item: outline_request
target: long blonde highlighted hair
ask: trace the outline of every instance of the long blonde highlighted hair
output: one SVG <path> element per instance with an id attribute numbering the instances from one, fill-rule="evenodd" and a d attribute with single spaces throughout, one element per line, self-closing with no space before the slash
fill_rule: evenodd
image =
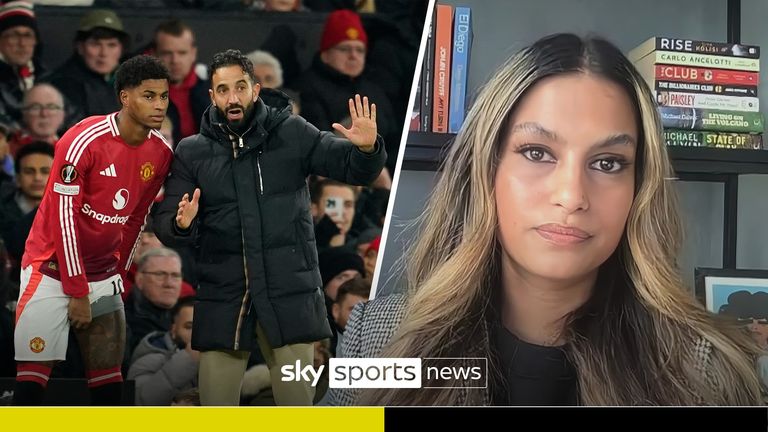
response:
<path id="1" fill-rule="evenodd" d="M 684 286 L 676 263 L 681 244 L 681 228 L 673 185 L 668 181 L 673 175 L 653 94 L 637 71 L 616 47 L 601 38 L 583 38 L 570 34 L 556 34 L 540 40 L 510 58 L 484 86 L 448 154 L 436 186 L 419 221 L 420 236 L 407 255 L 408 306 L 403 321 L 380 357 L 490 357 L 492 368 L 491 387 L 503 385 L 484 323 L 491 319 L 492 302 L 498 298 L 501 248 L 497 235 L 497 218 L 494 183 L 501 145 L 512 112 L 527 90 L 544 78 L 565 73 L 593 73 L 623 87 L 633 101 L 640 135 L 637 149 L 635 195 L 622 239 L 613 255 L 600 267 L 595 294 L 587 303 L 568 317 L 566 328 L 570 359 L 577 370 L 579 403 L 586 405 L 759 405 L 761 393 L 755 362 L 757 348 L 747 334 L 711 316 Z M 432 405 L 483 404 L 486 400 L 483 390 L 437 389 L 379 389 L 362 392 L 357 402 L 366 405 Z M 697 356 L 695 347 L 712 349 L 708 356 Z M 704 365 L 699 358 L 709 358 Z"/>

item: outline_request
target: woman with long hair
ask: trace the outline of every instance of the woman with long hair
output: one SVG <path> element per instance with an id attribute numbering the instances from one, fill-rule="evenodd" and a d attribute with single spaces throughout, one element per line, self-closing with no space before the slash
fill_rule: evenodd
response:
<path id="1" fill-rule="evenodd" d="M 673 173 L 664 143 L 654 95 L 633 66 L 617 48 L 604 39 L 558 34 L 543 38 L 510 58 L 482 89 L 448 155 L 438 181 L 419 222 L 420 234 L 406 258 L 408 294 L 382 297 L 356 309 L 351 316 L 341 356 L 411 357 L 430 358 L 487 357 L 489 376 L 488 388 L 382 389 L 338 393 L 336 402 L 366 405 L 747 405 L 762 403 L 755 362 L 759 350 L 744 331 L 717 320 L 702 307 L 684 285 L 676 265 L 681 243 L 681 228 L 672 181 Z"/>

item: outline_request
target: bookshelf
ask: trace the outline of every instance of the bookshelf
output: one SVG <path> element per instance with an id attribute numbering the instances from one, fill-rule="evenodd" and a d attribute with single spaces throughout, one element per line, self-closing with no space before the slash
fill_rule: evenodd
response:
<path id="1" fill-rule="evenodd" d="M 568 0 L 547 0 L 540 2 L 490 2 L 494 7 L 487 7 L 487 0 L 439 0 L 449 4 L 473 6 L 475 45 L 484 49 L 473 50 L 469 73 L 468 96 L 472 100 L 490 75 L 507 56 L 543 35 L 564 31 L 605 36 L 626 53 L 650 36 L 654 35 L 717 41 L 742 42 L 765 46 L 767 33 L 761 19 L 768 10 L 763 0 L 678 0 L 671 2 L 650 0 L 643 4 L 593 0 L 582 2 L 577 6 Z M 675 184 L 679 194 L 686 235 L 679 263 L 685 278 L 693 288 L 694 267 L 751 268 L 768 268 L 764 215 L 768 208 L 764 195 L 768 182 L 768 151 L 758 151 L 710 148 L 670 147 L 669 153 L 678 178 Z M 399 188 L 394 206 L 392 235 L 388 236 L 383 268 L 387 268 L 407 247 L 408 241 L 416 234 L 401 227 L 418 216 L 436 181 L 439 165 L 456 135 L 425 132 L 410 132 L 406 141 Z M 768 81 L 762 80 L 759 91 L 762 107 L 768 107 Z M 383 288 L 397 287 L 396 279 Z M 389 273 L 379 279 L 386 281 Z"/>
<path id="2" fill-rule="evenodd" d="M 739 182 L 739 176 L 751 174 L 768 174 L 768 151 L 691 147 L 667 147 L 678 181 L 711 182 L 723 184 L 724 199 L 722 267 L 734 269 L 737 267 L 737 233 Z M 441 163 L 456 135 L 450 134 L 411 131 L 408 136 L 402 169 L 414 171 L 438 171 Z M 727 43 L 741 43 L 741 0 L 728 0 L 726 11 L 727 16 L 726 23 Z"/>

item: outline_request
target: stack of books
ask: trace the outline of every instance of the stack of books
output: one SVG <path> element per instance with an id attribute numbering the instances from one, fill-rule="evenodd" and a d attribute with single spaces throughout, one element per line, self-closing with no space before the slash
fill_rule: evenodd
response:
<path id="1" fill-rule="evenodd" d="M 467 88 L 469 63 L 473 37 L 471 9 L 467 7 L 456 7 L 444 4 L 436 4 L 434 16 L 430 23 L 428 40 L 423 59 L 423 65 L 411 116 L 410 130 L 438 133 L 457 133 L 463 124 L 468 104 Z"/>
<path id="2" fill-rule="evenodd" d="M 760 50 L 759 46 L 658 37 L 652 37 L 630 52 L 628 56 L 655 93 L 663 126 L 666 144 L 672 146 L 716 147 L 760 150 L 765 149 L 763 142 L 764 120 L 759 108 L 758 90 Z"/>

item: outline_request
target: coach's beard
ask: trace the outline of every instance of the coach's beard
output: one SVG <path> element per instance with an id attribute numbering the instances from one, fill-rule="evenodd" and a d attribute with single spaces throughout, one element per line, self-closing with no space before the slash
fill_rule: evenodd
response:
<path id="1" fill-rule="evenodd" d="M 219 108 L 218 109 L 223 118 L 225 118 L 230 129 L 237 134 L 241 134 L 246 131 L 252 120 L 255 110 L 255 104 L 252 103 L 246 108 L 239 104 L 233 104 L 228 106 L 223 110 Z M 229 113 L 237 113 L 239 112 L 244 114 L 238 119 L 229 119 Z"/>

